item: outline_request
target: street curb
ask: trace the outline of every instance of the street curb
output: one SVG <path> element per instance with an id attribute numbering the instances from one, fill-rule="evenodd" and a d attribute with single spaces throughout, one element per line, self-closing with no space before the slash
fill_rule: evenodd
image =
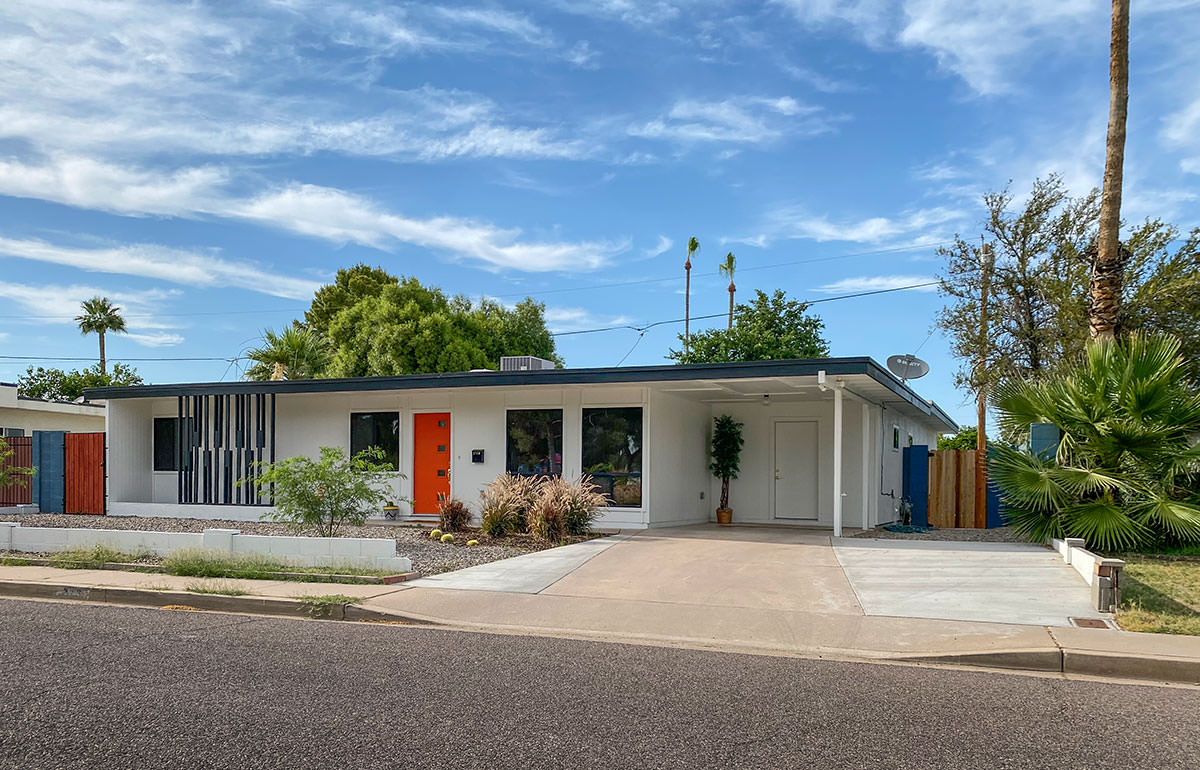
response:
<path id="1" fill-rule="evenodd" d="M 385 622 L 421 625 L 436 625 L 434 621 L 364 608 L 353 603 L 329 605 L 319 609 L 299 599 L 255 596 L 228 596 L 181 591 L 88 586 L 0 580 L 0 597 L 25 599 L 60 600 L 157 608 L 167 607 L 219 612 L 333 620 Z"/>
<path id="2" fill-rule="evenodd" d="M 1200 685 L 1200 660 L 1159 656 L 1158 657 L 1061 648 L 1057 650 L 1001 651 L 944 655 L 891 657 L 890 660 L 988 668 L 999 668 L 1113 678 Z"/>

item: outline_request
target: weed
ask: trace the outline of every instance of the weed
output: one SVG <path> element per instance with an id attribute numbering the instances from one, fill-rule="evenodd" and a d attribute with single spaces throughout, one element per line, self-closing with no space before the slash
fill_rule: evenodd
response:
<path id="1" fill-rule="evenodd" d="M 248 595 L 250 592 L 234 583 L 227 580 L 221 580 L 219 581 L 193 581 L 187 584 L 186 590 L 190 592 L 204 594 L 213 594 L 227 596 L 241 596 Z"/>
<path id="2" fill-rule="evenodd" d="M 58 552 L 49 558 L 50 566 L 67 569 L 93 569 L 110 562 L 123 563 L 128 563 L 135 560 L 135 556 L 117 550 L 107 545 L 99 544 L 89 547 L 80 547 Z"/>
<path id="3" fill-rule="evenodd" d="M 304 604 L 311 617 L 321 617 L 330 614 L 332 607 L 342 605 L 351 604 L 355 601 L 355 597 L 339 594 L 329 594 L 314 596 L 299 596 L 295 597 Z"/>

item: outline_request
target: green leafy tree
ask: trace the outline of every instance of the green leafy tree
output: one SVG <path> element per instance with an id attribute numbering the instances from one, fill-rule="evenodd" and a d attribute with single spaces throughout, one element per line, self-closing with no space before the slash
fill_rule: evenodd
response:
<path id="1" fill-rule="evenodd" d="M 34 475 L 35 469 L 31 467 L 17 467 L 10 464 L 15 451 L 4 439 L 0 437 L 0 489 L 16 486 L 27 486 L 29 478 Z"/>
<path id="2" fill-rule="evenodd" d="M 315 331 L 298 324 L 294 324 L 279 331 L 263 330 L 262 345 L 247 352 L 247 358 L 255 363 L 245 373 L 246 379 L 261 381 L 272 379 L 278 365 L 283 376 L 290 380 L 319 378 L 323 376 L 332 358 L 324 341 Z"/>
<path id="3" fill-rule="evenodd" d="M 385 486 L 394 475 L 390 463 L 380 461 L 385 455 L 379 448 L 366 449 L 351 457 L 341 447 L 321 447 L 319 460 L 302 455 L 274 463 L 256 463 L 260 471 L 255 483 L 258 497 L 274 494 L 274 509 L 265 517 L 285 524 L 296 532 L 313 531 L 324 537 L 336 537 L 342 526 L 361 526 L 372 512 L 377 511 L 384 502 L 397 500 L 395 495 Z"/>
<path id="4" fill-rule="evenodd" d="M 744 441 L 742 434 L 742 424 L 729 415 L 722 415 L 715 418 L 711 440 L 710 453 L 711 461 L 709 467 L 714 476 L 721 480 L 720 508 L 729 509 L 729 491 L 730 479 L 737 479 L 740 469 L 740 455 Z"/>
<path id="5" fill-rule="evenodd" d="M 81 314 L 74 318 L 82 334 L 97 333 L 99 341 L 99 365 L 102 373 L 107 373 L 107 362 L 105 348 L 105 337 L 107 332 L 122 333 L 126 332 L 126 323 L 120 312 L 120 308 L 112 303 L 107 297 L 96 296 L 81 303 Z"/>
<path id="6" fill-rule="evenodd" d="M 333 315 L 327 337 L 333 353 L 328 376 L 343 377 L 465 371 L 475 368 L 497 368 L 502 355 L 533 355 L 560 362 L 544 319 L 544 306 L 527 298 L 512 309 L 488 300 L 475 303 L 464 297 L 448 297 L 439 289 L 422 286 L 415 278 L 402 278 L 398 283 L 385 285 L 377 296 L 367 296 Z"/>
<path id="7" fill-rule="evenodd" d="M 939 279 L 947 303 L 936 320 L 949 339 L 953 354 L 963 362 L 954 379 L 959 387 L 991 391 L 1009 377 L 1044 377 L 1060 363 L 1080 357 L 1089 338 L 1089 290 L 1100 208 L 1099 193 L 1094 190 L 1080 198 L 1071 198 L 1058 175 L 1037 180 L 1023 206 L 1014 207 L 1015 196 L 1007 189 L 982 196 L 987 213 L 982 236 L 994 247 L 994 266 L 990 286 L 988 340 L 980 339 L 979 308 L 982 256 L 980 243 L 956 236 L 953 245 L 939 250 L 947 264 Z M 1122 284 L 1124 329 L 1175 334 L 1183 342 L 1185 358 L 1193 362 L 1200 358 L 1200 303 L 1194 300 L 1200 290 L 1200 228 L 1181 241 L 1179 229 L 1153 218 L 1131 229 L 1123 246 L 1130 253 Z M 977 368 L 981 347 L 987 354 L 987 365 Z"/>
<path id="8" fill-rule="evenodd" d="M 305 314 L 305 325 L 322 338 L 328 337 L 330 324 L 338 313 L 356 304 L 364 298 L 378 297 L 386 286 L 398 284 L 399 279 L 378 267 L 370 267 L 362 263 L 338 270 L 333 283 L 321 287 L 315 294 L 309 310 Z"/>
<path id="9" fill-rule="evenodd" d="M 952 436 L 939 436 L 937 443 L 937 450 L 973 450 L 977 449 L 977 436 L 978 434 L 976 426 L 961 426 L 958 432 Z"/>
<path id="10" fill-rule="evenodd" d="M 86 388 L 137 385 L 143 384 L 143 379 L 134 368 L 117 362 L 113 366 L 111 372 L 102 372 L 99 363 L 82 370 L 73 370 L 67 371 L 55 368 L 28 367 L 25 373 L 18 378 L 18 394 L 28 397 L 49 400 L 74 401 L 82 397 Z"/>
<path id="11" fill-rule="evenodd" d="M 770 296 L 756 289 L 756 295 L 750 304 L 739 304 L 734 309 L 734 323 L 729 329 L 712 329 L 692 334 L 689 342 L 681 334 L 679 339 L 688 343 L 682 351 L 670 350 L 668 357 L 680 364 L 796 359 L 827 357 L 830 353 L 829 342 L 822 337 L 824 325 L 819 317 L 806 313 L 808 305 L 788 298 L 783 291 L 777 290 Z"/>
<path id="12" fill-rule="evenodd" d="M 989 476 L 999 486 L 1009 522 L 1016 530 L 1038 540 L 1066 536 L 1081 537 L 1097 548 L 1116 551 L 1164 541 L 1191 543 L 1200 541 L 1200 390 L 1185 374 L 1178 340 L 1168 336 L 1136 334 L 1123 340 L 1098 339 L 1088 343 L 1083 359 L 1040 380 L 1014 379 L 999 386 L 996 402 L 1001 427 L 1011 433 L 1025 433 L 1033 423 L 1053 423 L 1063 435 L 1055 458 L 1042 459 L 1027 451 L 995 446 L 989 462 Z"/>

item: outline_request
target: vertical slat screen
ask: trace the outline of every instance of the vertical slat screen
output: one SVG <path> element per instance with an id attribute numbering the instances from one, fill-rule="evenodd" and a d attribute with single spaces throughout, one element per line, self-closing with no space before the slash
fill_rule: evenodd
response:
<path id="1" fill-rule="evenodd" d="M 257 463 L 275 461 L 275 394 L 256 393 L 192 396 L 179 398 L 180 449 L 179 482 L 180 502 L 214 505 L 270 505 L 274 501 L 270 495 L 258 496 L 256 487 Z"/>

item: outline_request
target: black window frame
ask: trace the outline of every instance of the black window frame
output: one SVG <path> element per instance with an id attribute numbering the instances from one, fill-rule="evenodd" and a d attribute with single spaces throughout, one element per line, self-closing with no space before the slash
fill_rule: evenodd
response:
<path id="1" fill-rule="evenodd" d="M 562 477 L 564 455 L 563 446 L 565 418 L 565 411 L 560 407 L 548 407 L 546 408 L 523 408 L 507 409 L 505 415 L 505 464 L 506 472 L 516 475 L 525 476 Z M 514 463 L 515 458 L 512 432 L 514 415 L 535 413 L 557 414 L 557 447 L 547 447 L 545 461 L 547 465 L 545 470 L 530 470 L 521 463 Z M 536 456 L 543 452 L 535 452 Z"/>
<path id="2" fill-rule="evenodd" d="M 642 468 L 645 448 L 645 407 L 641 405 L 584 406 L 581 411 L 581 466 L 584 474 L 589 475 L 609 499 L 613 507 L 639 509 L 643 507 L 645 500 L 644 477 Z M 637 411 L 637 421 L 626 418 L 626 425 L 636 425 L 636 450 L 630 450 L 631 467 L 636 462 L 636 470 L 595 470 L 599 464 L 610 464 L 595 457 L 589 457 L 589 445 L 594 447 L 595 442 L 589 439 L 590 432 L 599 429 L 590 419 L 590 413 L 617 412 L 628 412 Z M 628 499 L 628 489 L 623 489 L 621 495 L 617 494 L 617 486 L 629 487 L 631 480 L 636 480 L 637 490 L 636 501 Z"/>
<path id="3" fill-rule="evenodd" d="M 154 472 L 177 472 L 179 468 L 179 447 L 181 439 L 179 431 L 179 417 L 154 417 L 152 432 L 152 466 Z M 160 438 L 169 437 L 170 446 L 169 451 L 169 460 L 165 460 L 167 455 L 165 450 L 160 452 Z M 169 423 L 170 427 L 168 431 L 160 434 L 159 425 Z M 169 467 L 160 466 L 160 459 L 164 459 Z"/>
<path id="4" fill-rule="evenodd" d="M 390 472 L 398 472 L 400 459 L 400 412 L 391 410 L 379 410 L 377 411 L 352 411 L 349 415 L 349 436 L 348 443 L 350 457 L 355 456 L 358 452 L 371 447 L 378 447 L 384 451 L 385 455 L 381 462 L 391 464 Z M 361 441 L 356 430 L 356 418 L 370 417 L 377 421 L 381 415 L 386 415 L 392 418 L 392 442 L 395 447 L 383 446 L 373 442 L 356 448 L 356 440 Z M 373 436 L 376 440 L 382 435 L 379 431 L 379 423 L 375 422 L 373 428 Z"/>

